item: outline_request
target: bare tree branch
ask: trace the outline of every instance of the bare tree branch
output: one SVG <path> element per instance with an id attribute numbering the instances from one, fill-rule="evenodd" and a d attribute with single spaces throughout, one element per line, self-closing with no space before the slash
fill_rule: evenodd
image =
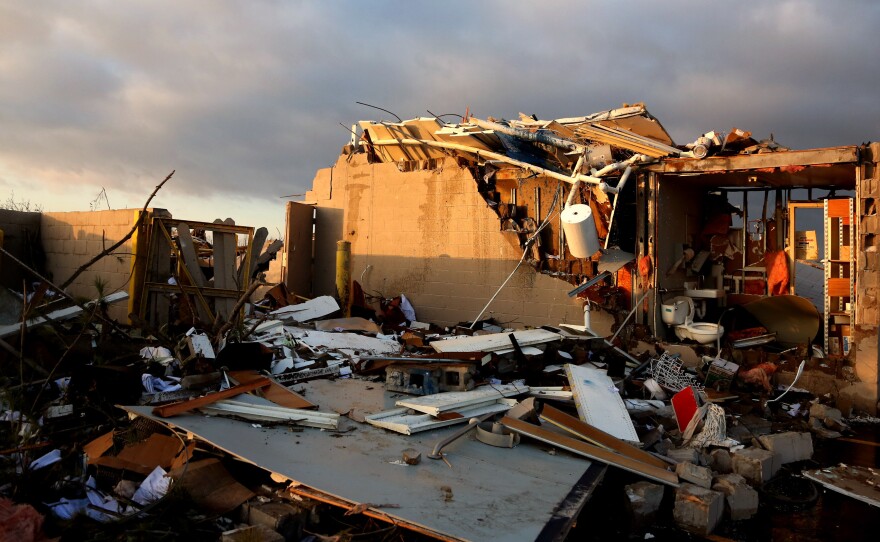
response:
<path id="1" fill-rule="evenodd" d="M 137 220 L 128 234 L 110 247 L 105 249 L 90 260 L 78 268 L 60 287 L 63 290 L 72 283 L 85 271 L 95 263 L 107 256 L 122 245 L 131 238 L 144 221 L 148 207 L 150 203 L 157 193 L 163 186 L 174 174 L 176 170 L 172 170 L 164 180 L 156 186 L 154 190 L 146 201 L 140 214 Z"/>

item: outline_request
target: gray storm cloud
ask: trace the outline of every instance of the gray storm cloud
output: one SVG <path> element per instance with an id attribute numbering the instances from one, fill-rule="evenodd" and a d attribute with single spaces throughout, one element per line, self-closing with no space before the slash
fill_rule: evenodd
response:
<path id="1" fill-rule="evenodd" d="M 44 184 L 81 182 L 142 194 L 173 167 L 188 179 L 172 190 L 193 194 L 207 186 L 223 194 L 273 198 L 307 189 L 315 170 L 333 162 L 349 134 L 338 124 L 390 116 L 355 104 L 360 100 L 387 108 L 405 118 L 434 113 L 463 113 L 466 107 L 481 115 L 514 117 L 520 111 L 548 118 L 579 115 L 642 100 L 681 144 L 708 130 L 738 127 L 796 148 L 855 144 L 873 138 L 880 116 L 875 90 L 880 77 L 871 62 L 880 52 L 874 30 L 880 22 L 880 8 L 872 2 L 803 1 L 702 3 L 684 2 L 442 2 L 103 2 L 0 2 L 0 164 L 21 178 Z"/>

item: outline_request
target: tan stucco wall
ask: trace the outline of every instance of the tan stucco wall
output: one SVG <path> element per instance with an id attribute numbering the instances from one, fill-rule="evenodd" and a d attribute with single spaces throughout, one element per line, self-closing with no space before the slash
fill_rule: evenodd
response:
<path id="1" fill-rule="evenodd" d="M 316 295 L 335 293 L 334 278 L 336 241 L 342 239 L 352 242 L 352 277 L 360 282 L 367 293 L 380 293 L 388 298 L 403 293 L 413 301 L 419 320 L 447 325 L 476 318 L 482 308 L 516 265 L 522 254 L 521 250 L 507 240 L 501 232 L 498 217 L 480 196 L 470 171 L 447 158 L 438 169 L 401 173 L 395 163 L 368 164 L 365 155 L 341 156 L 335 166 L 318 171 L 306 200 L 317 204 L 314 287 Z M 515 327 L 583 323 L 582 302 L 566 296 L 572 286 L 564 281 L 540 274 L 524 263 L 484 315 Z M 604 334 L 610 329 L 610 316 L 594 312 L 592 328 Z"/>
<path id="2" fill-rule="evenodd" d="M 56 284 L 64 282 L 81 266 L 103 250 L 121 239 L 130 231 L 139 210 L 125 209 L 91 212 L 44 212 L 41 221 L 41 238 L 46 257 L 47 272 Z M 130 239 L 111 256 L 105 257 L 82 274 L 67 290 L 72 295 L 90 299 L 96 298 L 98 293 L 94 284 L 97 276 L 105 283 L 104 290 L 105 295 L 118 291 L 128 291 L 131 268 L 132 243 Z M 120 302 L 110 307 L 110 316 L 122 322 L 127 321 L 128 307 L 127 302 Z"/>

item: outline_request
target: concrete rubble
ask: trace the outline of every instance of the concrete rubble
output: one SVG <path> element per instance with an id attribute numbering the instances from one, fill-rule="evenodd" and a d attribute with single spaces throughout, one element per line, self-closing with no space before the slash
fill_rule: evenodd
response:
<path id="1" fill-rule="evenodd" d="M 817 483 L 873 507 L 874 465 L 832 466 L 825 455 L 833 445 L 875 446 L 869 435 L 877 413 L 877 301 L 876 198 L 880 196 L 878 144 L 794 151 L 740 129 L 706 132 L 679 146 L 642 104 L 551 121 L 521 114 L 515 120 L 467 115 L 454 125 L 432 116 L 397 122 L 361 121 L 332 171 L 319 170 L 305 201 L 288 203 L 285 240 L 269 240 L 267 229 L 243 226 L 230 219 L 188 220 L 157 208 L 90 213 L 0 214 L 0 294 L 5 308 L 0 325 L 3 394 L 0 398 L 0 494 L 4 499 L 0 530 L 11 526 L 14 512 L 36 518 L 37 536 L 64 536 L 77 524 L 89 535 L 121 536 L 135 523 L 147 532 L 172 531 L 180 538 L 235 540 L 330 540 L 337 536 L 469 540 L 580 540 L 588 518 L 607 516 L 599 533 L 606 538 L 649 535 L 655 529 L 725 536 L 745 525 L 757 530 L 760 505 L 773 505 L 772 485 L 796 479 L 818 494 Z M 825 270 L 810 298 L 794 289 L 810 283 L 805 261 Z M 793 216 L 809 208 L 821 215 L 819 226 L 795 230 Z M 821 247 L 815 229 L 833 233 Z"/>

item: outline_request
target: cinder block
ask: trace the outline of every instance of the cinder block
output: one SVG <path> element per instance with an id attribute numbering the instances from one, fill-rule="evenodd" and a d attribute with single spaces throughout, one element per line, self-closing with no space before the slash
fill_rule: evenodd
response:
<path id="1" fill-rule="evenodd" d="M 743 477 L 737 474 L 728 474 L 717 477 L 712 487 L 713 490 L 723 493 L 726 497 L 727 509 L 731 520 L 736 521 L 750 518 L 757 512 L 759 501 L 758 493 L 748 485 Z"/>
<path id="2" fill-rule="evenodd" d="M 813 447 L 811 433 L 789 432 L 785 432 L 757 437 L 761 444 L 769 451 L 773 453 L 773 464 L 771 474 L 772 477 L 778 472 L 782 465 L 798 461 L 806 460 L 811 458 L 813 454 Z"/>
<path id="3" fill-rule="evenodd" d="M 708 466 L 715 472 L 723 474 L 733 473 L 733 464 L 731 454 L 727 449 L 719 448 L 711 451 L 708 455 Z"/>
<path id="4" fill-rule="evenodd" d="M 625 486 L 625 493 L 627 500 L 627 512 L 633 524 L 634 530 L 642 530 L 651 525 L 654 521 L 661 504 L 664 494 L 664 487 L 660 485 L 644 481 Z"/>
<path id="5" fill-rule="evenodd" d="M 676 491 L 673 514 L 676 522 L 681 528 L 698 535 L 707 536 L 715 529 L 722 519 L 724 508 L 724 494 L 688 483 L 684 483 Z"/>
<path id="6" fill-rule="evenodd" d="M 287 539 L 299 540 L 302 535 L 302 530 L 308 515 L 307 511 L 287 503 L 281 502 L 269 502 L 267 503 L 244 503 L 241 510 L 243 521 L 251 525 L 262 525 L 281 534 Z"/>
<path id="7" fill-rule="evenodd" d="M 666 455 L 671 459 L 677 463 L 686 462 L 697 464 L 699 461 L 699 453 L 695 448 L 683 447 L 681 448 L 674 448 L 668 451 Z"/>
<path id="8" fill-rule="evenodd" d="M 837 406 L 843 413 L 847 414 L 851 412 L 861 412 L 866 413 L 871 416 L 877 416 L 878 410 L 877 400 L 878 398 L 878 391 L 877 386 L 867 382 L 856 382 L 840 390 L 837 400 Z M 877 322 L 876 318 L 873 322 Z"/>
<path id="9" fill-rule="evenodd" d="M 769 451 L 754 447 L 740 450 L 733 453 L 733 472 L 744 477 L 750 484 L 759 486 L 772 478 L 773 472 L 773 462 L 774 454 Z"/>
<path id="10" fill-rule="evenodd" d="M 677 464 L 675 470 L 677 475 L 683 480 L 707 489 L 711 488 L 713 479 L 712 470 L 686 461 Z"/>

